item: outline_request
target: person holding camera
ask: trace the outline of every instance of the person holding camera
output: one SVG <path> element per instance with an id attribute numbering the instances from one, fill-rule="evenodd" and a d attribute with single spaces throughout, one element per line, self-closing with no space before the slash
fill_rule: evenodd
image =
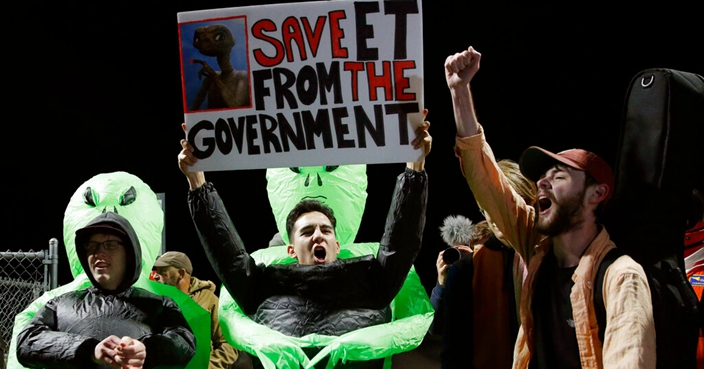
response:
<path id="1" fill-rule="evenodd" d="M 444 294 L 447 277 L 451 266 L 457 261 L 465 256 L 472 254 L 474 245 L 480 244 L 487 239 L 491 232 L 486 221 L 475 224 L 467 218 L 461 215 L 446 217 L 440 229 L 441 237 L 448 247 L 440 251 L 436 260 L 437 280 L 435 285 L 431 292 L 430 298 L 431 304 L 435 310 L 434 319 L 430 327 L 428 332 L 433 335 L 442 335 L 444 330 Z"/>
<path id="2" fill-rule="evenodd" d="M 431 302 L 437 311 L 430 329 L 430 334 L 442 334 L 443 347 L 441 355 L 442 368 L 466 368 L 470 362 L 472 368 L 511 368 L 513 347 L 517 336 L 520 318 L 518 310 L 521 287 L 528 271 L 522 259 L 507 242 L 493 221 L 480 207 L 481 212 L 487 220 L 474 224 L 460 216 L 456 218 L 448 217 L 440 229 L 444 241 L 449 244 L 455 244 L 468 239 L 467 246 L 456 246 L 441 251 L 438 258 L 438 281 L 431 294 Z M 534 183 L 522 175 L 516 162 L 504 158 L 497 163 L 513 189 L 530 205 L 536 203 L 537 189 Z M 461 250 L 461 258 L 453 260 L 449 255 L 459 255 L 454 250 Z"/>

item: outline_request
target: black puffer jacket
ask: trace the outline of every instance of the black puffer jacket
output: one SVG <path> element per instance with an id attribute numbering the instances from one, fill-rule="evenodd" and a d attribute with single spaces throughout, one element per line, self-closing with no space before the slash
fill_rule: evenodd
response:
<path id="1" fill-rule="evenodd" d="M 389 321 L 388 306 L 402 286 L 421 247 L 427 198 L 427 173 L 408 169 L 398 177 L 384 232 L 376 258 L 372 255 L 350 259 L 346 259 L 323 265 L 257 265 L 247 252 L 217 192 L 210 183 L 189 192 L 188 200 L 191 214 L 208 257 L 215 271 L 239 306 L 255 321 L 289 336 L 299 337 L 314 333 L 338 336 L 357 329 Z"/>
<path id="2" fill-rule="evenodd" d="M 133 228 L 125 218 L 113 212 L 105 212 L 85 226 L 105 225 L 122 230 L 128 236 L 123 238 L 127 261 L 124 281 L 115 291 L 102 290 L 90 272 L 85 252 L 78 251 L 78 256 L 93 286 L 83 290 L 74 291 L 55 297 L 39 310 L 32 320 L 18 335 L 17 358 L 22 365 L 32 368 L 100 368 L 91 361 L 96 344 L 112 334 L 118 337 L 129 336 L 144 343 L 146 350 L 145 368 L 166 365 L 184 368 L 195 353 L 195 338 L 180 309 L 170 297 L 156 295 L 143 289 L 131 286 L 138 280 L 141 270 L 141 247 Z M 83 228 L 76 232 L 77 250 L 83 250 L 82 245 L 91 234 Z"/>

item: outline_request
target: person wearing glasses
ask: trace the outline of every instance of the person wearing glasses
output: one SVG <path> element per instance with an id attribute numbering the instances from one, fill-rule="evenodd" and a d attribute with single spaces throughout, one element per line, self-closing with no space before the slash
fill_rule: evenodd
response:
<path id="1" fill-rule="evenodd" d="M 72 291 L 55 297 L 39 310 L 26 327 L 18 334 L 17 356 L 19 363 L 29 368 L 149 368 L 162 365 L 184 369 L 195 353 L 195 338 L 180 309 L 170 297 L 157 295 L 133 285 L 138 280 L 142 266 L 142 254 L 139 240 L 135 231 L 127 219 L 114 212 L 105 212 L 92 220 L 84 227 L 76 231 L 75 243 L 79 260 L 93 286 L 82 290 Z"/>

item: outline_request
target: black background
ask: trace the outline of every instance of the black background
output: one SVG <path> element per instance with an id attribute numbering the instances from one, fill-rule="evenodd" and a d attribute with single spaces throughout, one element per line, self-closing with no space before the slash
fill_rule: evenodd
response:
<path id="1" fill-rule="evenodd" d="M 132 2 L 104 3 L 55 2 L 48 6 L 30 2 L 4 15 L 14 19 L 4 38 L 5 141 L 3 198 L 5 242 L 0 248 L 13 251 L 46 248 L 51 237 L 60 239 L 60 285 L 72 280 L 62 240 L 63 216 L 68 200 L 82 183 L 99 173 L 126 171 L 140 177 L 156 192 L 166 193 L 166 249 L 184 251 L 193 259 L 196 277 L 218 281 L 205 257 L 189 217 L 186 202 L 187 182 L 176 166 L 183 118 L 177 26 L 178 11 L 264 4 L 255 0 L 235 2 L 213 1 Z M 482 220 L 453 153 L 455 131 L 449 92 L 445 84 L 443 64 L 446 57 L 471 45 L 483 54 L 480 70 L 473 82 L 478 116 L 497 157 L 517 160 L 524 148 L 535 144 L 554 151 L 577 147 L 595 151 L 612 164 L 616 156 L 623 98 L 632 77 L 645 68 L 664 67 L 703 74 L 701 10 L 671 3 L 639 8 L 587 5 L 487 5 L 475 2 L 425 1 L 423 7 L 425 102 L 434 142 L 426 167 L 431 181 L 424 245 L 415 265 L 426 288 L 432 288 L 436 276 L 435 263 L 438 252 L 445 248 L 437 230 L 447 215 L 462 214 L 475 221 Z M 266 246 L 276 229 L 266 194 L 264 170 L 207 173 L 219 190 L 250 252 Z M 374 242 L 380 239 L 394 181 L 404 164 L 368 165 L 369 195 L 357 242 Z"/>

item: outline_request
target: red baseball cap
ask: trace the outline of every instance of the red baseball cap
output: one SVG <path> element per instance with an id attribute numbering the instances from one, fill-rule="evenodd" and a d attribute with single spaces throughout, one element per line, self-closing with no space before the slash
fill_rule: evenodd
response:
<path id="1" fill-rule="evenodd" d="M 608 193 L 605 201 L 609 200 L 613 193 L 615 184 L 613 171 L 609 165 L 599 156 L 591 152 L 580 149 L 571 149 L 560 152 L 556 154 L 536 146 L 531 146 L 523 152 L 519 161 L 520 171 L 528 178 L 536 182 L 553 166 L 558 163 L 562 163 L 568 166 L 588 173 L 595 179 L 597 183 L 608 186 Z"/>

